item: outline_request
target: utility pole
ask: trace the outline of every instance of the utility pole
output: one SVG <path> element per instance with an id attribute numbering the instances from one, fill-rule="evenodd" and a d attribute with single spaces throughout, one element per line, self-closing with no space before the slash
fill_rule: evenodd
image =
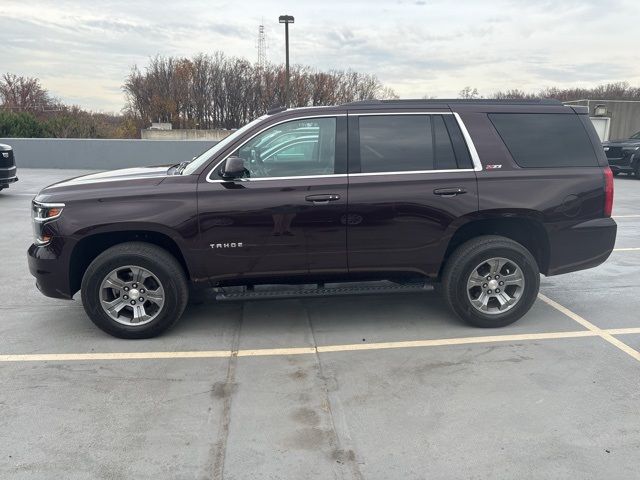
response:
<path id="1" fill-rule="evenodd" d="M 285 107 L 289 107 L 290 90 L 289 55 L 289 23 L 294 23 L 294 17 L 289 15 L 280 15 L 279 18 L 279 23 L 285 23 L 285 40 L 286 62 L 286 69 L 285 92 Z"/>

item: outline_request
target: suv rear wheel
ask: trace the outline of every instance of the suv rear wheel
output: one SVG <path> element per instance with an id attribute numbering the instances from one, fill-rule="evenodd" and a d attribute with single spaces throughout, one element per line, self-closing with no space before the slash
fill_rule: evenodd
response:
<path id="1" fill-rule="evenodd" d="M 188 287 L 183 268 L 173 256 L 163 249 L 154 245 L 141 242 L 128 242 L 110 248 L 102 253 L 90 264 L 83 277 L 81 289 L 82 302 L 86 313 L 97 326 L 109 334 L 122 338 L 150 338 L 158 335 L 174 325 L 184 311 L 188 298 Z"/>
<path id="2" fill-rule="evenodd" d="M 450 308 L 459 316 L 470 324 L 480 327 L 501 327 L 513 323 L 529 311 L 537 296 L 539 288 L 539 271 L 537 263 L 529 251 L 519 243 L 504 237 L 496 236 L 482 236 L 471 240 L 458 247 L 448 260 L 443 275 L 442 293 Z"/>

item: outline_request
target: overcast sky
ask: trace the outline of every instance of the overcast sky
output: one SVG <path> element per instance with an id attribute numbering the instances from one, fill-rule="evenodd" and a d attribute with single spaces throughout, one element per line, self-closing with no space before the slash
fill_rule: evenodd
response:
<path id="1" fill-rule="evenodd" d="M 218 51 L 256 61 L 257 30 L 263 17 L 267 35 L 267 55 L 270 62 L 284 62 L 283 27 L 276 22 L 279 14 L 295 15 L 295 23 L 291 28 L 291 62 L 323 69 L 351 69 L 375 74 L 403 98 L 428 96 L 453 97 L 465 86 L 477 87 L 484 97 L 499 89 L 516 88 L 528 90 L 548 86 L 591 86 L 604 82 L 625 80 L 637 85 L 640 81 L 639 40 L 640 8 L 637 0 L 505 0 L 501 1 L 389 0 L 248 1 L 186 0 L 110 0 L 90 1 L 0 0 L 0 71 L 39 77 L 46 88 L 64 101 L 95 110 L 120 111 L 124 103 L 121 86 L 132 65 L 144 66 L 149 56 L 158 54 L 187 56 Z"/>

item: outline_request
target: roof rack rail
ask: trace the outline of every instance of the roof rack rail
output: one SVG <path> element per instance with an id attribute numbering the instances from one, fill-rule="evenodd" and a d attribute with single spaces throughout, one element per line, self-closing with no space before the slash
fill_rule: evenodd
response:
<path id="1" fill-rule="evenodd" d="M 552 105 L 563 105 L 559 100 L 547 98 L 538 98 L 536 99 L 405 99 L 383 100 L 374 99 L 350 102 L 341 105 L 344 106 L 356 106 L 379 105 L 432 104 L 495 104 L 506 105 L 510 104 L 517 105 L 527 104 Z"/>
<path id="2" fill-rule="evenodd" d="M 267 111 L 267 115 L 273 115 L 281 112 L 287 110 L 287 107 L 285 106 L 273 106 Z"/>

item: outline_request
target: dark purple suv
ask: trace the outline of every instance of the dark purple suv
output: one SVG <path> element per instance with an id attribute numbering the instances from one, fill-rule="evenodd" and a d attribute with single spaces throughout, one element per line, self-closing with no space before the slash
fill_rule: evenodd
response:
<path id="1" fill-rule="evenodd" d="M 405 291 L 435 285 L 457 315 L 480 327 L 500 327 L 515 321 L 529 310 L 538 293 L 540 273 L 550 276 L 596 266 L 606 260 L 615 245 L 616 223 L 610 218 L 613 198 L 612 173 L 585 108 L 564 106 L 556 101 L 402 101 L 358 102 L 339 106 L 295 109 L 273 112 L 253 121 L 190 162 L 168 167 L 133 168 L 84 176 L 46 187 L 33 201 L 34 243 L 29 249 L 29 264 L 39 289 L 49 297 L 70 298 L 80 289 L 85 310 L 98 327 L 118 337 L 137 338 L 155 336 L 175 323 L 184 310 L 192 286 L 213 287 L 219 299 Z"/>

